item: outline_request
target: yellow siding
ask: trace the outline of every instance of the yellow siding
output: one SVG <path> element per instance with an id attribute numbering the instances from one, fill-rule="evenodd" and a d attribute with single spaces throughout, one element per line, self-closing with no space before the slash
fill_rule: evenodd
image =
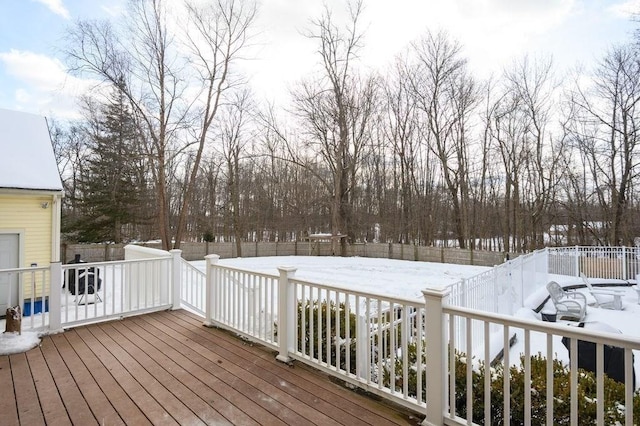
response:
<path id="1" fill-rule="evenodd" d="M 18 232 L 22 233 L 20 260 L 20 267 L 28 267 L 35 262 L 39 266 L 48 266 L 51 261 L 52 233 L 52 213 L 53 197 L 44 195 L 12 195 L 6 195 L 0 194 L 0 232 Z M 24 298 L 31 298 L 30 286 L 26 286 Z M 42 208 L 42 203 L 49 202 L 48 208 Z M 42 290 L 37 288 L 37 294 Z"/>

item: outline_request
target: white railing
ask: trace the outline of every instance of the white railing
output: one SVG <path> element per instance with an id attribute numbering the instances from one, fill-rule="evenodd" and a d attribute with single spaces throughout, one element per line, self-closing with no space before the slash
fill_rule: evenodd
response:
<path id="1" fill-rule="evenodd" d="M 23 315 L 22 326 L 23 330 L 44 330 L 48 325 L 48 320 L 45 312 L 49 310 L 49 290 L 51 286 L 51 277 L 50 268 L 46 267 L 31 267 L 29 268 L 17 268 L 0 270 L 0 280 L 11 284 L 8 287 L 7 301 L 3 301 L 8 306 L 15 304 L 12 292 L 17 291 L 17 304 L 21 307 Z"/>
<path id="2" fill-rule="evenodd" d="M 167 309 L 173 306 L 172 289 L 170 282 L 172 263 L 171 257 L 93 263 L 83 263 L 62 265 L 64 291 L 61 296 L 60 322 L 63 328 L 153 311 Z M 82 286 L 77 282 L 91 270 L 95 271 L 93 289 L 86 282 Z M 70 283 L 75 278 L 75 292 L 72 293 Z M 99 289 L 96 283 L 100 283 Z"/>
<path id="3" fill-rule="evenodd" d="M 424 375 L 415 372 L 424 370 L 424 358 L 415 356 L 422 352 L 424 343 L 424 303 L 419 300 L 408 300 L 367 293 L 295 279 L 295 268 L 279 268 L 280 275 L 270 275 L 217 264 L 218 256 L 210 255 L 207 260 L 208 298 L 211 306 L 206 318 L 208 324 L 231 330 L 244 337 L 278 350 L 278 359 L 285 362 L 299 360 L 401 404 L 412 408 L 425 407 Z"/>
<path id="4" fill-rule="evenodd" d="M 181 306 L 195 313 L 204 317 L 205 315 L 206 281 L 206 277 L 205 273 L 187 261 L 180 257 L 180 263 L 179 267 L 180 271 L 180 294 Z"/>
<path id="5" fill-rule="evenodd" d="M 424 301 L 389 297 L 296 279 L 294 268 L 279 268 L 280 275 L 263 274 L 217 264 L 218 256 L 207 256 L 207 324 L 229 329 L 250 340 L 261 342 L 277 350 L 279 360 L 303 362 L 359 387 L 425 414 L 425 424 L 554 424 L 558 421 L 569 424 L 620 422 L 629 425 L 634 423 L 634 387 L 633 352 L 640 349 L 640 339 L 562 325 L 518 319 L 511 316 L 449 305 L 448 290 L 424 290 Z M 561 337 L 567 337 L 570 353 L 576 354 L 584 342 L 593 342 L 596 355 L 596 376 L 578 371 L 578 360 L 574 356 L 566 366 L 556 356 L 563 348 Z M 612 383 L 604 379 L 606 351 L 612 347 L 621 348 L 625 383 L 616 400 Z M 513 358 L 509 350 L 513 334 L 524 342 L 523 362 Z M 540 358 L 534 351 L 542 340 L 545 344 Z M 555 389 L 561 394 L 546 393 L 546 389 Z M 596 419 L 589 419 L 590 412 L 596 412 Z M 464 339 L 459 339 L 459 330 L 464 330 Z M 493 355 L 502 350 L 502 358 Z"/>
<path id="6" fill-rule="evenodd" d="M 206 320 L 215 325 L 229 329 L 277 350 L 277 340 L 276 319 L 278 315 L 277 295 L 278 291 L 278 277 L 252 272 L 230 267 L 213 267 L 220 258 L 215 255 L 208 255 L 207 260 L 207 293 L 206 300 L 210 301 L 207 307 Z"/>
<path id="7" fill-rule="evenodd" d="M 611 247 L 576 246 L 568 247 L 548 248 L 549 258 L 549 273 L 577 276 L 582 272 L 591 277 L 609 279 L 635 280 L 640 271 L 640 247 Z"/>
<path id="8" fill-rule="evenodd" d="M 501 424 L 638 424 L 639 414 L 632 409 L 639 404 L 640 397 L 635 391 L 634 357 L 640 349 L 639 338 L 550 323 L 521 320 L 508 316 L 446 305 L 446 294 L 441 294 L 442 312 L 450 326 L 456 319 L 481 324 L 482 336 L 486 343 L 483 351 L 475 352 L 470 342 L 448 353 L 447 368 L 448 372 L 464 370 L 464 374 L 450 374 L 446 383 L 449 401 L 457 401 L 445 409 L 447 419 L 458 422 L 461 416 L 467 423 L 496 424 L 496 412 L 509 414 Z M 491 346 L 509 348 L 511 337 L 515 332 L 524 343 L 523 360 L 514 360 L 506 348 L 501 364 L 488 367 L 494 359 L 489 350 Z M 617 363 L 624 371 L 616 384 L 602 373 L 613 375 L 605 369 Z M 447 342 L 455 340 L 456 327 L 449 326 L 448 333 L 441 341 L 443 347 L 436 350 L 446 353 Z M 568 350 L 570 359 L 567 366 L 556 359 L 558 352 Z M 504 330 L 500 337 L 490 332 L 491 324 L 499 324 Z M 595 376 L 578 369 L 590 364 L 595 368 Z M 437 296 L 427 306 L 438 307 Z M 497 396 L 499 400 L 498 406 L 489 402 Z M 595 418 L 588 417 L 595 411 Z M 473 331 L 479 328 L 470 326 Z M 472 363 L 464 362 L 473 359 Z"/>
<path id="9" fill-rule="evenodd" d="M 22 331 L 54 332 L 70 327 L 154 311 L 181 307 L 182 295 L 186 306 L 204 316 L 204 278 L 201 272 L 199 277 L 181 263 L 180 250 L 164 251 L 133 247 L 126 251 L 130 258 L 124 261 L 62 264 L 56 261 L 48 267 L 6 269 L 0 271 L 0 281 L 11 283 L 10 289 L 18 289 L 18 304 L 23 308 Z M 14 299 L 9 293 L 7 304 L 14 304 Z"/>

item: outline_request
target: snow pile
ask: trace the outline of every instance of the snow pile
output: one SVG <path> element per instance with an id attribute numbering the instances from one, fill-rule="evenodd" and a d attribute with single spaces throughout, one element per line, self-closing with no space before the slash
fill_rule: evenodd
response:
<path id="1" fill-rule="evenodd" d="M 40 344 L 40 340 L 39 333 L 35 332 L 22 332 L 22 334 L 8 332 L 0 334 L 0 355 L 9 355 L 24 352 L 36 347 Z"/>

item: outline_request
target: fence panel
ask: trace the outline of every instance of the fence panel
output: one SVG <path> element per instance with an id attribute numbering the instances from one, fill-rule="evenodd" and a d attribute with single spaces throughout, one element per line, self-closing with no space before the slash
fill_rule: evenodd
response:
<path id="1" fill-rule="evenodd" d="M 62 295 L 61 320 L 64 327 L 73 326 L 164 309 L 171 307 L 171 258 L 160 258 L 94 263 L 83 263 L 62 265 L 64 291 Z"/>

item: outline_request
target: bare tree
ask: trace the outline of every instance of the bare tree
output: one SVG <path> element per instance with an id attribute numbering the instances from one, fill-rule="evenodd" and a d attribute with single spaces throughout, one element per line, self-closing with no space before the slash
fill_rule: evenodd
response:
<path id="1" fill-rule="evenodd" d="M 70 41 L 67 53 L 72 70 L 87 73 L 113 86 L 124 80 L 123 90 L 148 140 L 147 154 L 153 162 L 153 174 L 157 195 L 157 211 L 158 225 L 164 248 L 179 247 L 186 224 L 188 208 L 193 192 L 208 133 L 225 94 L 238 83 L 231 79 L 233 63 L 246 43 L 249 28 L 255 17 L 255 5 L 233 0 L 222 0 L 202 6 L 187 3 L 183 9 L 175 4 L 158 0 L 132 0 L 130 4 L 129 20 L 121 33 L 117 33 L 109 23 L 79 22 L 69 35 Z M 177 168 L 175 163 L 182 153 L 189 153 L 193 159 L 184 173 L 186 177 L 177 212 L 179 217 L 174 227 L 171 223 L 171 206 L 176 204 L 171 195 L 168 181 Z M 181 25 L 170 18 L 185 10 L 189 19 L 187 25 Z"/>
<path id="2" fill-rule="evenodd" d="M 333 235 L 345 233 L 353 240 L 352 219 L 353 197 L 358 169 L 361 163 L 363 151 L 370 137 L 369 129 L 375 105 L 376 85 L 372 78 L 360 79 L 354 68 L 362 37 L 358 27 L 359 19 L 362 12 L 362 1 L 349 4 L 350 22 L 343 30 L 334 23 L 331 12 L 327 9 L 321 18 L 313 22 L 315 30 L 308 35 L 319 43 L 318 52 L 322 62 L 322 72 L 319 79 L 304 82 L 294 94 L 296 113 L 301 120 L 311 150 L 319 155 L 331 172 L 330 179 L 320 179 L 332 197 L 331 212 L 331 230 Z M 346 252 L 346 241 L 342 238 L 340 251 L 343 256 Z M 337 245 L 332 250 L 337 253 Z"/>
<path id="3" fill-rule="evenodd" d="M 638 149 L 640 140 L 638 124 L 640 117 L 640 59 L 636 46 L 627 45 L 613 48 L 606 54 L 596 69 L 588 85 L 577 83 L 571 95 L 571 99 L 577 111 L 576 120 L 572 128 L 572 135 L 588 165 L 588 181 L 602 213 L 598 219 L 607 235 L 606 242 L 610 244 L 619 244 L 632 243 L 633 236 L 625 226 L 629 219 L 629 205 L 633 180 L 637 178 L 639 159 Z"/>
<path id="4" fill-rule="evenodd" d="M 478 101 L 477 84 L 467 71 L 466 63 L 461 54 L 461 45 L 443 32 L 435 34 L 429 32 L 412 46 L 417 58 L 415 68 L 409 75 L 416 104 L 423 114 L 426 121 L 424 138 L 429 147 L 440 161 L 443 183 L 448 192 L 453 212 L 454 227 L 459 246 L 466 249 L 469 232 L 468 227 L 468 161 L 470 142 L 469 137 L 469 120 Z"/>

